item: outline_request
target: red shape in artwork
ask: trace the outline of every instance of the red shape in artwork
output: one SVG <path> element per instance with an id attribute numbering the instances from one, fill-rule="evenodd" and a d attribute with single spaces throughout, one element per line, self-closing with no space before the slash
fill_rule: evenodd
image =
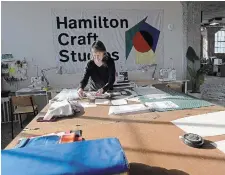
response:
<path id="1" fill-rule="evenodd" d="M 151 48 L 147 42 L 143 37 L 140 32 L 137 32 L 133 38 L 133 45 L 138 52 L 143 52 L 141 53 L 148 52 Z"/>

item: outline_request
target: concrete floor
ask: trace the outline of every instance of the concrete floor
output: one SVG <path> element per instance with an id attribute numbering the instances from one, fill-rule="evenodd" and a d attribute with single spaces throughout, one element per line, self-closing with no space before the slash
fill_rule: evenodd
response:
<path id="1" fill-rule="evenodd" d="M 225 106 L 225 77 L 207 76 L 205 78 L 205 82 L 203 84 L 200 89 L 201 93 L 201 97 L 206 100 L 210 102 L 214 103 L 221 106 Z"/>
<path id="2" fill-rule="evenodd" d="M 1 126 L 1 149 L 4 149 L 12 140 L 12 136 L 11 123 L 2 123 Z M 19 122 L 15 122 L 14 125 L 14 137 L 16 137 L 22 130 L 20 126 L 20 123 Z M 25 128 L 31 121 L 34 117 L 32 116 L 28 116 L 26 120 L 23 121 L 23 127 Z"/>

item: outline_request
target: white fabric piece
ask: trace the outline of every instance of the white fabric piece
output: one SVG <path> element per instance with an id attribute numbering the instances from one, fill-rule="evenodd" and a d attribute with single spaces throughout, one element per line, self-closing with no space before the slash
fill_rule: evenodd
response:
<path id="1" fill-rule="evenodd" d="M 112 105 L 126 105 L 127 103 L 128 102 L 124 99 L 121 99 L 117 100 L 113 100 L 111 101 Z"/>
<path id="2" fill-rule="evenodd" d="M 145 98 L 154 99 L 162 99 L 170 97 L 169 95 L 165 94 L 149 94 L 144 96 Z"/>
<path id="3" fill-rule="evenodd" d="M 135 97 L 131 98 L 127 98 L 128 101 L 136 102 L 140 102 L 139 97 Z"/>
<path id="4" fill-rule="evenodd" d="M 203 137 L 209 136 L 213 136 L 225 134 L 225 111 L 219 111 L 221 112 L 216 112 L 199 115 L 192 116 L 179 119 L 173 121 L 171 122 L 187 133 L 192 133 L 197 134 Z"/>
<path id="5" fill-rule="evenodd" d="M 86 102 L 80 102 L 80 104 L 83 108 L 96 107 L 97 107 L 97 105 L 92 103 Z"/>
<path id="6" fill-rule="evenodd" d="M 109 115 L 116 114 L 122 114 L 135 112 L 148 111 L 148 108 L 146 107 L 142 104 L 133 104 L 129 105 L 115 106 L 110 106 L 109 113 Z"/>
<path id="7" fill-rule="evenodd" d="M 77 92 L 77 89 L 63 89 L 62 91 L 53 98 L 53 100 L 60 101 L 67 100 L 71 101 L 74 100 L 78 100 L 79 98 L 79 96 Z"/>
<path id="8" fill-rule="evenodd" d="M 179 106 L 174 103 L 170 101 L 163 101 L 161 102 L 146 102 L 145 105 L 146 105 L 151 109 L 166 109 L 175 108 L 179 108 Z"/>
<path id="9" fill-rule="evenodd" d="M 95 104 L 98 105 L 109 105 L 110 101 L 107 99 L 95 99 Z"/>
<path id="10" fill-rule="evenodd" d="M 44 120 L 49 120 L 54 116 L 68 116 L 73 115 L 73 111 L 72 106 L 67 100 L 62 100 L 64 101 L 55 102 L 51 104 L 47 112 L 44 117 Z"/>

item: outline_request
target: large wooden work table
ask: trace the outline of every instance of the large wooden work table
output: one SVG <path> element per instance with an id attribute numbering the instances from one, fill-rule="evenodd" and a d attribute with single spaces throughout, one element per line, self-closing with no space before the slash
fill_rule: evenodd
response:
<path id="1" fill-rule="evenodd" d="M 141 174 L 168 175 L 225 175 L 225 154 L 213 147 L 207 147 L 203 149 L 198 149 L 192 148 L 184 144 L 178 137 L 185 133 L 180 129 L 171 123 L 172 120 L 192 115 L 194 115 L 225 110 L 225 108 L 218 106 L 206 107 L 197 109 L 162 112 L 153 112 L 149 113 L 109 116 L 108 114 L 109 106 L 99 106 L 91 108 L 85 108 L 84 112 L 82 112 L 73 117 L 58 120 L 57 122 L 37 122 L 36 119 L 41 116 L 44 116 L 48 109 L 48 104 L 33 120 L 27 127 L 28 129 L 39 128 L 38 130 L 31 130 L 23 131 L 8 145 L 6 149 L 14 148 L 19 138 L 24 137 L 36 136 L 59 131 L 65 131 L 79 129 L 83 129 L 83 136 L 86 140 L 109 137 L 116 137 L 119 139 L 127 157 L 131 167 L 131 174 L 143 175 Z M 210 137 L 204 138 L 211 141 L 219 141 L 225 139 L 225 135 Z"/>

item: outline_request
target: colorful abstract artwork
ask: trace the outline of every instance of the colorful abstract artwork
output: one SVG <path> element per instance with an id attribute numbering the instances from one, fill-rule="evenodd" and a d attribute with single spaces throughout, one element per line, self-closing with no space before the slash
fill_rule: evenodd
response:
<path id="1" fill-rule="evenodd" d="M 147 17 L 134 26 L 127 31 L 126 31 L 125 35 L 126 41 L 126 60 L 127 60 L 132 49 L 134 46 L 135 52 L 135 58 L 136 64 L 153 64 L 157 61 L 155 59 L 155 55 L 157 44 L 159 39 L 160 31 L 147 23 L 146 21 Z"/>

